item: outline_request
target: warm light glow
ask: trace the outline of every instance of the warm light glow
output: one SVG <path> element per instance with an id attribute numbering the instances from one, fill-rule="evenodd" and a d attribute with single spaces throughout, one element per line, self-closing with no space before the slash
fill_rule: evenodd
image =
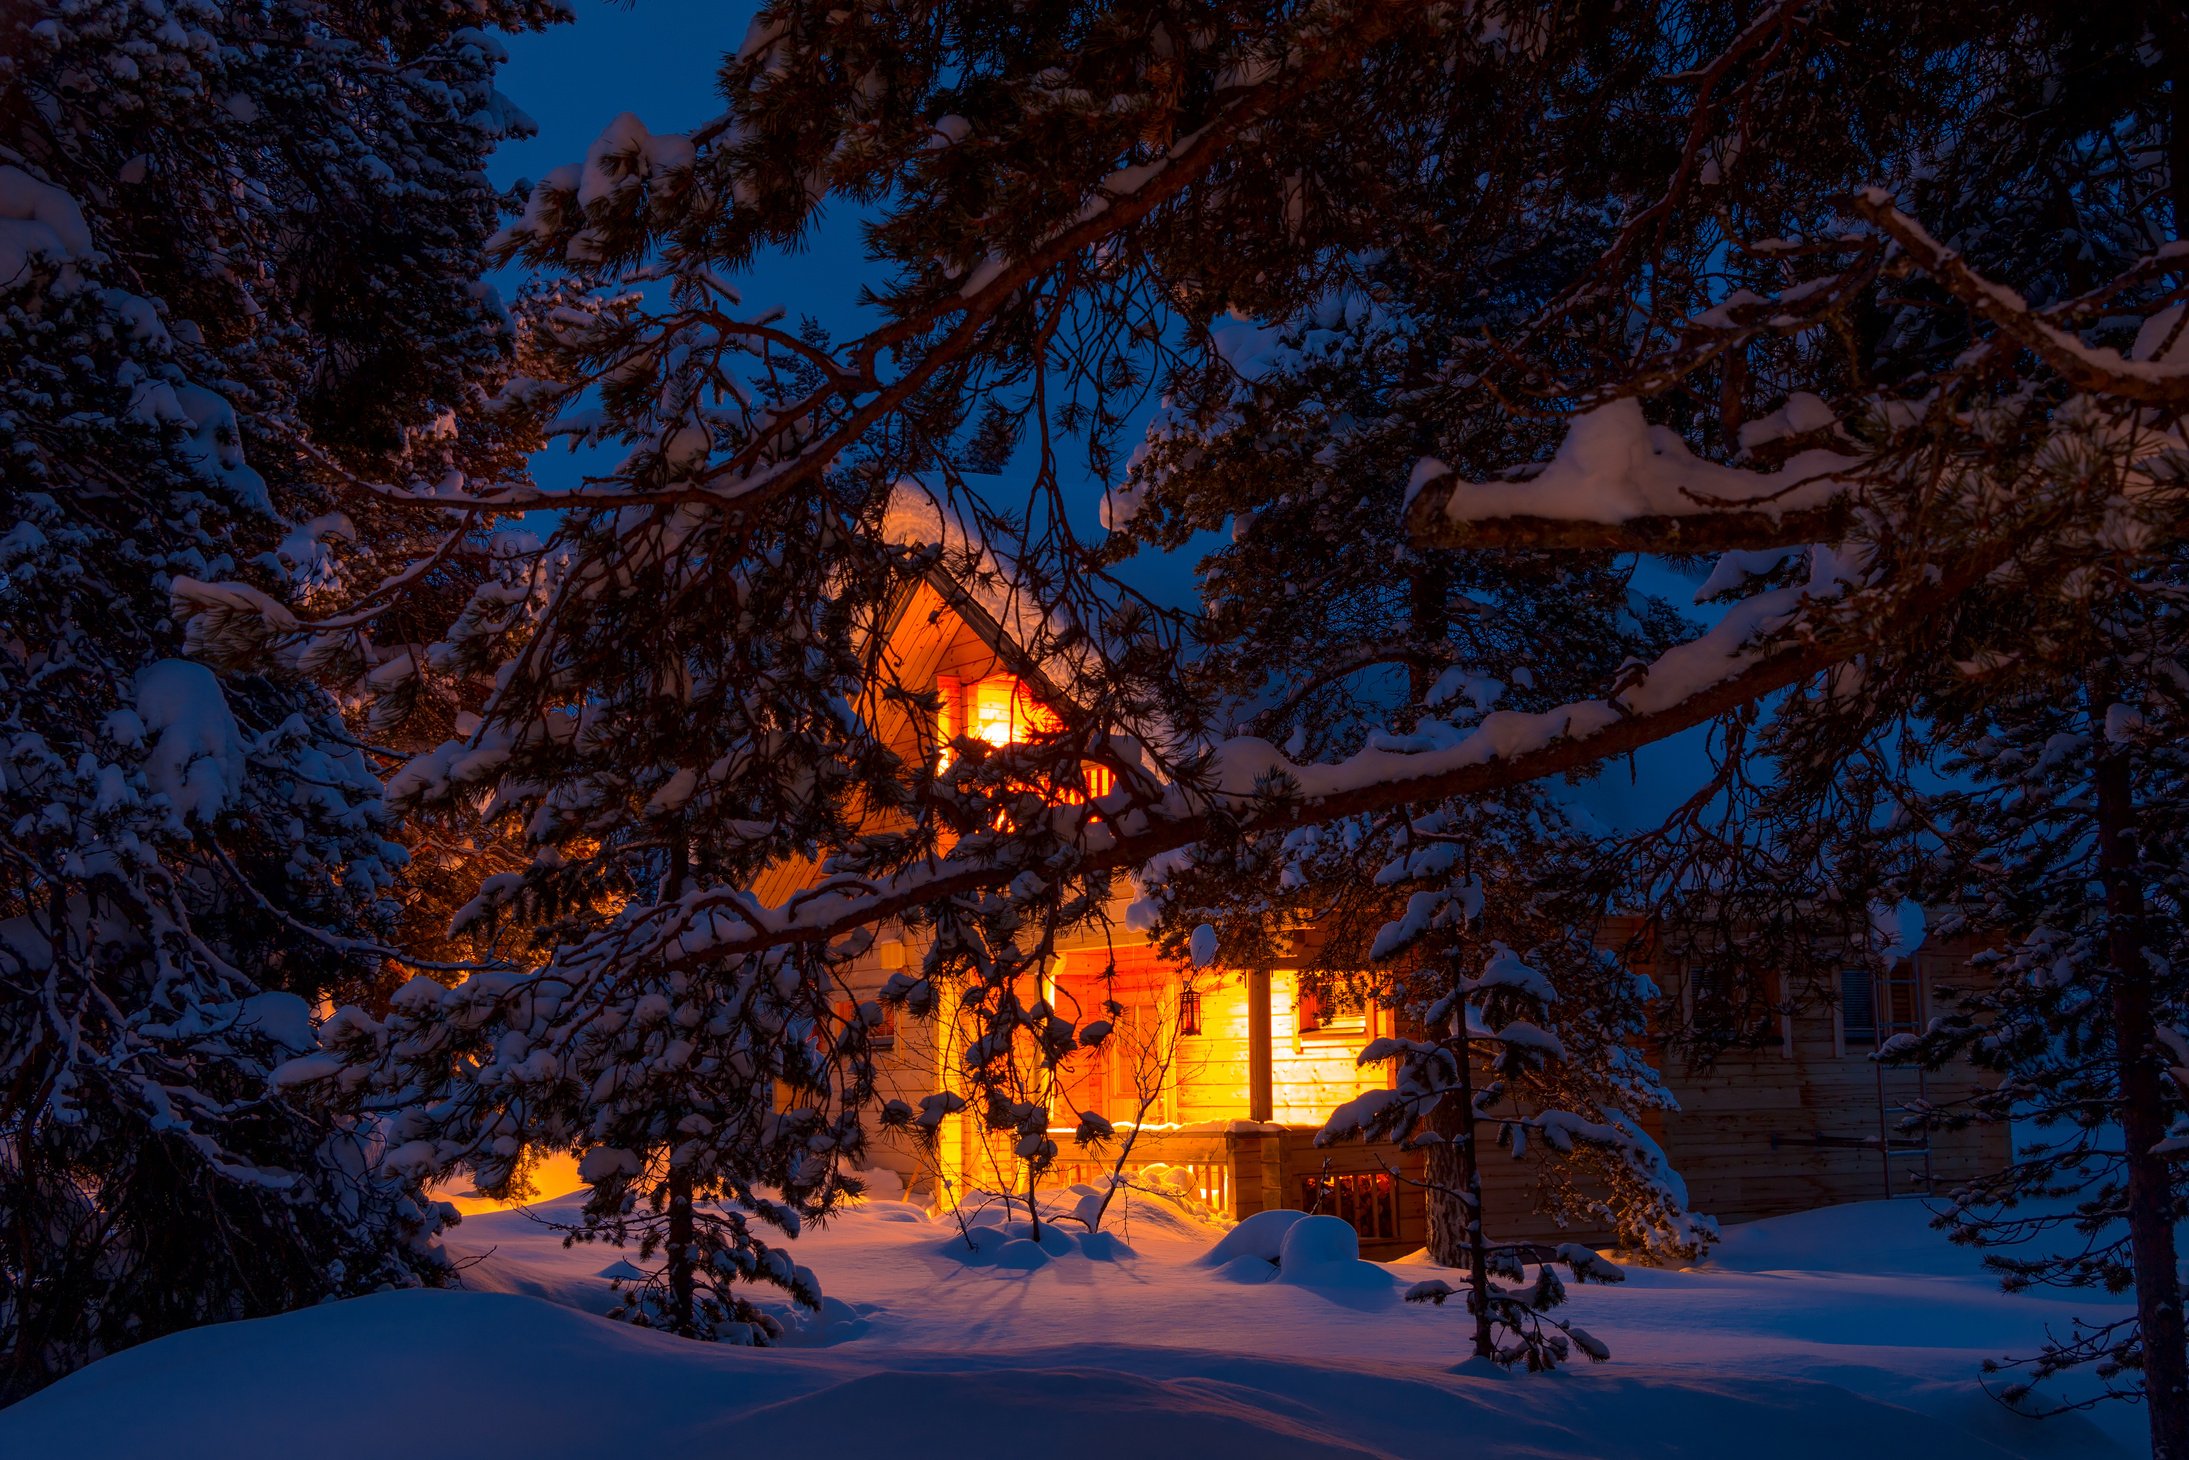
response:
<path id="1" fill-rule="evenodd" d="M 1009 678 L 990 678 L 974 684 L 969 691 L 969 735 L 1000 748 L 1022 740 L 1020 717 L 1015 713 L 1022 691 L 1017 681 Z"/>
<path id="2" fill-rule="evenodd" d="M 942 767 L 946 769 L 951 759 L 949 741 L 960 734 L 998 748 L 1025 743 L 1062 730 L 1060 719 L 1032 693 L 1026 684 L 1012 675 L 994 675 L 968 684 L 944 676 L 937 681 L 942 700 L 936 734 L 942 747 Z M 1106 768 L 1087 764 L 1083 769 L 1088 795 L 1100 797 L 1114 788 L 1114 775 Z M 1082 799 L 1075 791 L 1064 794 L 1071 801 Z"/>
<path id="3" fill-rule="evenodd" d="M 432 1200 L 446 1201 L 466 1215 L 512 1210 L 550 1200 L 586 1188 L 577 1173 L 578 1155 L 566 1151 L 542 1154 L 530 1172 L 533 1194 L 520 1200 L 501 1201 L 478 1195 L 468 1176 L 458 1175 L 429 1186 L 427 1194 Z"/>

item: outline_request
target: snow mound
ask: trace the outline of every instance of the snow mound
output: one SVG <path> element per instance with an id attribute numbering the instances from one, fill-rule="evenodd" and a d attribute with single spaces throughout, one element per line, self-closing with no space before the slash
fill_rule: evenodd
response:
<path id="1" fill-rule="evenodd" d="M 1360 1259 L 1357 1234 L 1348 1222 L 1333 1216 L 1304 1216 L 1286 1230 L 1279 1255 L 1277 1282 L 1350 1296 L 1357 1304 L 1396 1305 L 1396 1280 L 1386 1267 Z"/>
<path id="2" fill-rule="evenodd" d="M 1103 1226 L 1120 1227 L 1130 1236 L 1137 1230 L 1201 1244 L 1225 1224 L 1193 1196 L 1171 1169 L 1152 1166 L 1131 1175 L 1130 1184 L 1116 1190 L 1103 1217 Z M 1101 1204 L 1101 1189 L 1083 1185 L 1071 1189 L 1079 1198 L 1076 1213 L 1085 1216 Z"/>
<path id="3" fill-rule="evenodd" d="M 1287 1209 L 1275 1209 L 1254 1213 L 1243 1219 L 1199 1260 L 1202 1265 L 1232 1272 L 1243 1261 L 1265 1263 L 1271 1270 L 1271 1276 L 1280 1260 L 1285 1237 L 1293 1226 L 1306 1218 L 1305 1212 Z"/>
<path id="4" fill-rule="evenodd" d="M 1045 1222 L 1037 1236 L 1030 1222 L 976 1219 L 938 1248 L 941 1254 L 970 1267 L 989 1267 L 1007 1271 L 1032 1272 L 1055 1261 L 1075 1258 L 1097 1262 L 1114 1262 L 1137 1255 L 1114 1234 L 1106 1231 L 1076 1231 Z"/>
<path id="5" fill-rule="evenodd" d="M 1197 1260 L 1229 1282 L 1250 1283 L 1274 1281 L 1344 1297 L 1355 1307 L 1379 1307 L 1396 1304 L 1396 1279 L 1386 1267 L 1360 1259 L 1357 1231 L 1340 1218 L 1279 1208 L 1249 1215 Z"/>
<path id="6" fill-rule="evenodd" d="M 1158 1177 L 1150 1182 L 1142 1171 L 1105 1193 L 1104 1187 L 1086 1183 L 1040 1192 L 1039 1205 L 1043 1224 L 1056 1223 L 1075 1232 L 1113 1231 L 1130 1243 L 1150 1239 L 1203 1244 L 1225 1227 L 1222 1219 L 1204 1215 L 1206 1209 L 1189 1193 L 1162 1179 L 1164 1168 L 1150 1168 Z M 966 1193 L 957 1210 L 960 1215 L 936 1218 L 946 1223 L 962 1220 L 976 1226 L 1023 1220 L 1029 1215 L 1025 1196 L 976 1188 Z"/>
<path id="7" fill-rule="evenodd" d="M 904 1201 L 868 1197 L 849 1208 L 845 1219 L 856 1221 L 862 1220 L 896 1224 L 925 1224 L 932 1220 L 925 1209 L 916 1204 Z"/>
<path id="8" fill-rule="evenodd" d="M 805 1310 L 794 1305 L 766 1306 L 783 1326 L 778 1345 L 791 1348 L 822 1348 L 866 1336 L 873 1328 L 872 1317 L 880 1311 L 875 1305 L 861 1305 L 824 1295 L 819 1311 Z"/>
<path id="9" fill-rule="evenodd" d="M 1753 1273 L 1784 1271 L 1934 1274 L 1978 1274 L 1984 1271 L 1980 1252 L 1951 1244 L 1943 1233 L 1929 1226 L 1935 1207 L 1929 1202 L 1905 1199 L 1850 1203 L 1726 1227 L 1708 1262 L 1710 1267 L 1734 1272 Z"/>

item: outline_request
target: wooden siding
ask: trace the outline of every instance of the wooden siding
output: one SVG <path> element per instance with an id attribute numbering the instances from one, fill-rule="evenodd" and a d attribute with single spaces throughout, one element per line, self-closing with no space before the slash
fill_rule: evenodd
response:
<path id="1" fill-rule="evenodd" d="M 2005 1164 L 2010 1155 L 2008 1131 L 2002 1126 L 1935 1134 L 1923 1150 L 1899 1129 L 1901 1107 L 1919 1097 L 1946 1103 L 1976 1087 L 1978 1073 L 1963 1066 L 1928 1075 L 1879 1067 L 1863 1048 L 1849 1049 L 1840 1037 L 1838 1011 L 1817 1006 L 1784 1022 L 1781 1041 L 1761 1049 L 1726 1053 L 1705 1068 L 1674 1061 L 1665 1076 L 1681 1107 L 1664 1115 L 1662 1141 L 1697 1207 L 1726 1221 L 1746 1220 L 1848 1201 L 1925 1195 Z M 1925 1017 L 1970 950 L 1948 947 L 1918 956 Z M 1680 973 L 1660 973 L 1673 1009 L 1687 993 Z M 1889 1159 L 1877 1149 L 1881 1135 L 1897 1149 Z"/>
<path id="2" fill-rule="evenodd" d="M 1359 1067 L 1356 1062 L 1369 1032 L 1303 1036 L 1298 1029 L 1298 974 L 1280 968 L 1271 972 L 1272 1120 L 1281 1124 L 1320 1126 L 1335 1106 L 1370 1089 L 1390 1087 L 1389 1066 Z M 1227 971 L 1201 977 L 1202 1034 L 1179 1040 L 1177 1119 L 1183 1122 L 1246 1119 L 1250 1106 L 1248 992 L 1244 973 Z"/>

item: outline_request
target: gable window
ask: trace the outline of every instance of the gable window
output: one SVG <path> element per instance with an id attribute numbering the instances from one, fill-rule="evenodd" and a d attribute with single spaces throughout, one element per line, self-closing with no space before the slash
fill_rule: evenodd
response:
<path id="1" fill-rule="evenodd" d="M 939 675 L 936 686 L 941 700 L 936 729 L 944 769 L 952 760 L 950 742 L 960 737 L 979 740 L 997 748 L 1026 743 L 1061 730 L 1060 720 L 1018 677 L 1000 673 L 970 682 Z M 1107 768 L 1087 763 L 1081 768 L 1087 795 L 1100 797 L 1114 789 L 1114 774 Z M 1076 792 L 1065 795 L 1066 801 L 1078 801 Z"/>
<path id="2" fill-rule="evenodd" d="M 947 760 L 949 743 L 960 736 L 980 740 L 998 748 L 1023 743 L 1058 729 L 1058 720 L 1017 677 L 1000 674 L 969 682 L 946 676 L 938 677 L 937 686 L 942 702 L 936 730 Z"/>
<path id="3" fill-rule="evenodd" d="M 998 747 L 1026 741 L 1040 734 L 1053 733 L 1057 726 L 1056 718 L 1029 693 L 1023 682 L 1008 676 L 994 676 L 972 685 L 969 695 L 969 731 L 972 736 Z"/>

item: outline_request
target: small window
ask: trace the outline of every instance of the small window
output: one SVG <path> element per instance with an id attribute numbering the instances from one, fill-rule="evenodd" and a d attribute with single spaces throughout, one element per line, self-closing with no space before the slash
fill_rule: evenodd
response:
<path id="1" fill-rule="evenodd" d="M 1399 1236 L 1397 1190 L 1392 1176 L 1385 1172 L 1312 1174 L 1302 1177 L 1301 1208 L 1308 1212 L 1336 1216 L 1352 1225 L 1360 1238 L 1372 1240 L 1397 1240 Z"/>
<path id="2" fill-rule="evenodd" d="M 1869 969 L 1842 969 L 1839 981 L 1841 1030 L 1845 1047 L 1850 1050 L 1873 1048 L 1879 1043 L 1875 985 Z"/>
<path id="3" fill-rule="evenodd" d="M 1366 1000 L 1358 991 L 1332 986 L 1320 990 L 1300 989 L 1297 1007 L 1299 1033 L 1303 1036 L 1336 1037 L 1365 1034 L 1367 1030 Z"/>
<path id="4" fill-rule="evenodd" d="M 1180 1036 L 1199 1036 L 1202 1032 L 1202 1011 L 1200 994 L 1192 989 L 1181 992 L 1178 1015 Z"/>
<path id="5" fill-rule="evenodd" d="M 889 1051 L 895 1048 L 898 1009 L 890 1004 L 876 1003 L 880 1016 L 879 1022 L 868 1026 L 868 1043 L 871 1050 L 877 1052 Z M 851 1000 L 838 1000 L 833 1003 L 833 1011 L 839 1020 L 848 1025 L 858 1017 L 860 1005 Z"/>

